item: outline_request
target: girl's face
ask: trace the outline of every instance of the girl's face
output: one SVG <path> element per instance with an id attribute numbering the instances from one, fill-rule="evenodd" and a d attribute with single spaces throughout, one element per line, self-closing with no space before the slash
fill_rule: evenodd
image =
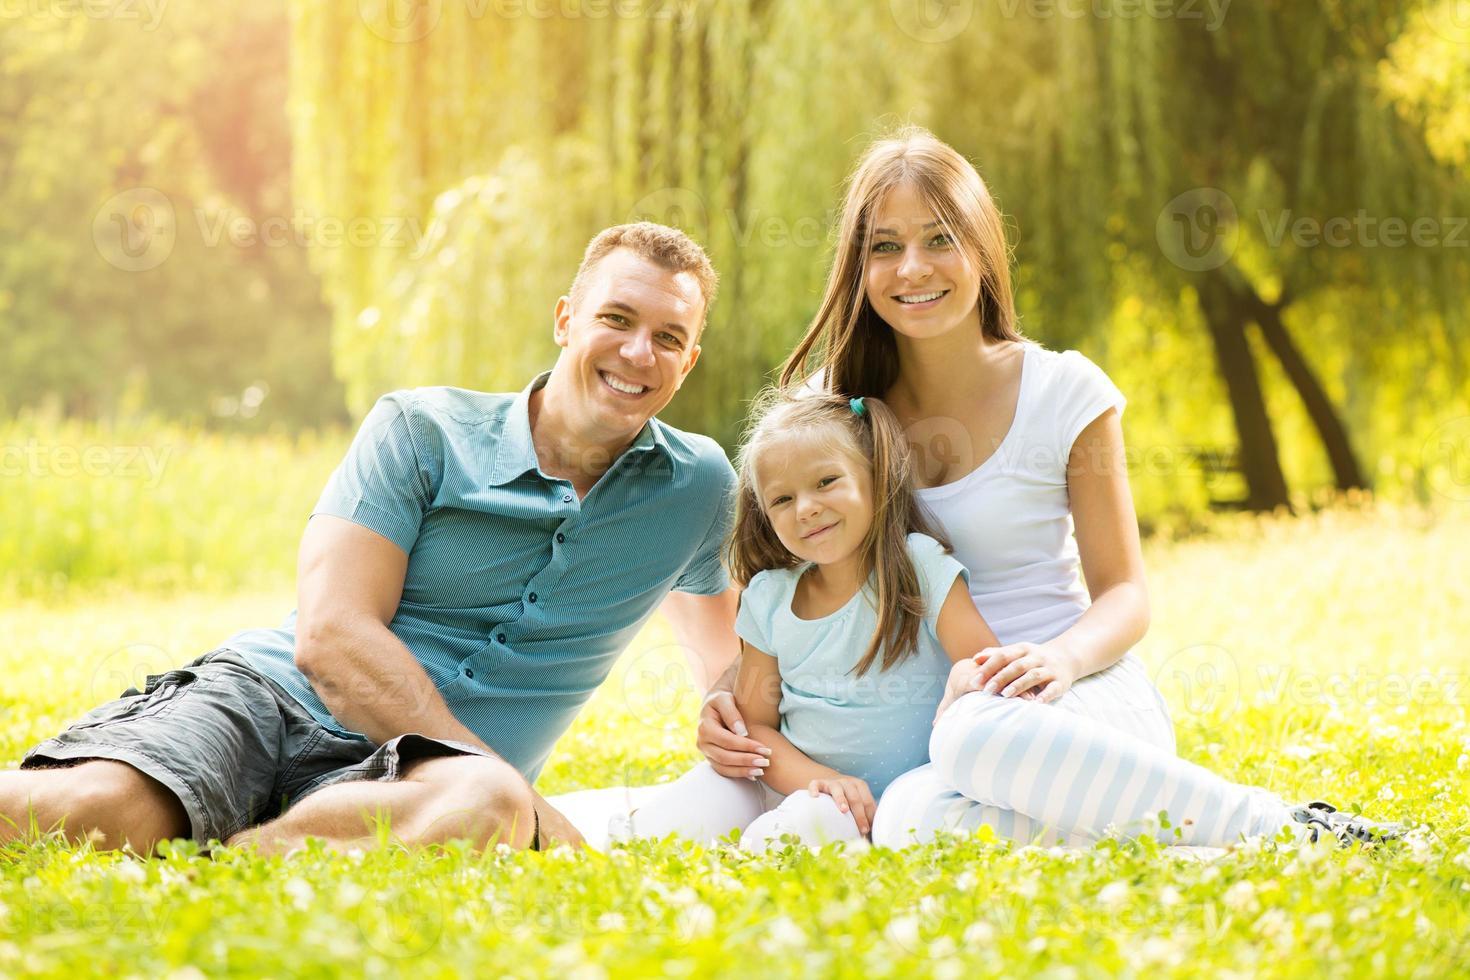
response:
<path id="1" fill-rule="evenodd" d="M 964 324 L 980 330 L 978 304 L 980 285 L 978 270 L 967 264 L 963 253 L 912 185 L 900 183 L 879 202 L 873 214 L 874 235 L 867 261 L 865 286 L 869 304 L 897 333 L 918 340 L 944 335 Z"/>
<path id="2" fill-rule="evenodd" d="M 825 566 L 857 556 L 873 520 L 871 468 L 850 454 L 828 446 L 814 447 L 809 440 L 782 440 L 760 453 L 755 465 L 756 490 L 763 510 L 784 547 L 799 559 Z"/>

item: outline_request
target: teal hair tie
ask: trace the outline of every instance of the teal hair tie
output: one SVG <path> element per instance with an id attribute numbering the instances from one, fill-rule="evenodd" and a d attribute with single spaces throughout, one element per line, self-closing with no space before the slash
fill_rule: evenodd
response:
<path id="1" fill-rule="evenodd" d="M 858 416 L 862 416 L 866 414 L 866 409 L 864 404 L 864 400 L 861 396 L 849 399 L 849 406 L 852 412 Z"/>

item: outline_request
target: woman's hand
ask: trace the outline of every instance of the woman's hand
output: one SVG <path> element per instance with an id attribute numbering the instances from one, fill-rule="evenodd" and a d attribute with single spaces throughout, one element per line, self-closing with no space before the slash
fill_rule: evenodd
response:
<path id="1" fill-rule="evenodd" d="M 768 762 L 772 750 L 747 736 L 747 730 L 732 693 L 728 691 L 717 691 L 708 696 L 701 707 L 697 731 L 697 746 L 718 774 L 731 778 L 748 778 L 760 776 Z"/>
<path id="2" fill-rule="evenodd" d="M 860 832 L 865 836 L 869 835 L 876 808 L 876 803 L 868 786 L 864 780 L 853 776 L 840 775 L 832 777 L 813 779 L 807 788 L 812 797 L 824 794 L 831 796 L 842 813 L 851 813 Z"/>
<path id="3" fill-rule="evenodd" d="M 1043 702 L 1053 702 L 1062 696 L 1077 679 L 1077 670 L 1073 656 L 1054 642 L 1041 644 L 1022 642 L 982 651 L 973 658 L 977 668 L 974 680 L 976 689 L 1006 697 L 1030 695 Z"/>

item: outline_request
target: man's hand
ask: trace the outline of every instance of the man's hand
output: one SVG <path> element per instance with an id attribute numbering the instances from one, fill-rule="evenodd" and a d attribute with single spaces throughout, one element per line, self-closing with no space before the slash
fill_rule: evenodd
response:
<path id="1" fill-rule="evenodd" d="M 533 805 L 538 815 L 541 844 L 543 850 L 565 843 L 574 849 L 585 848 L 585 840 L 582 835 L 567 818 L 546 801 L 539 793 L 535 793 Z"/>
<path id="2" fill-rule="evenodd" d="M 761 776 L 772 752 L 769 748 L 750 738 L 731 691 L 721 690 L 710 693 L 701 707 L 697 732 L 697 746 L 718 774 L 731 778 L 745 778 Z"/>
<path id="3" fill-rule="evenodd" d="M 870 832 L 877 804 L 866 782 L 860 778 L 844 775 L 834 777 L 813 779 L 809 784 L 808 791 L 814 797 L 823 794 L 831 796 L 842 813 L 851 813 L 860 832 L 866 837 Z"/>

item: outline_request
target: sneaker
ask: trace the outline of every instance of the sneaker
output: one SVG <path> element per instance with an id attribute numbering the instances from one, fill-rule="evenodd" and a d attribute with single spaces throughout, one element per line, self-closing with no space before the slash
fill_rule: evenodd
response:
<path id="1" fill-rule="evenodd" d="M 1342 846 L 1348 846 L 1355 840 L 1364 843 L 1375 843 L 1402 838 L 1406 832 L 1402 824 L 1374 821 L 1361 815 L 1351 815 L 1340 812 L 1335 806 L 1321 801 L 1315 801 L 1291 808 L 1291 817 L 1296 822 L 1306 826 L 1310 840 L 1315 843 L 1323 831 L 1333 834 Z"/>

